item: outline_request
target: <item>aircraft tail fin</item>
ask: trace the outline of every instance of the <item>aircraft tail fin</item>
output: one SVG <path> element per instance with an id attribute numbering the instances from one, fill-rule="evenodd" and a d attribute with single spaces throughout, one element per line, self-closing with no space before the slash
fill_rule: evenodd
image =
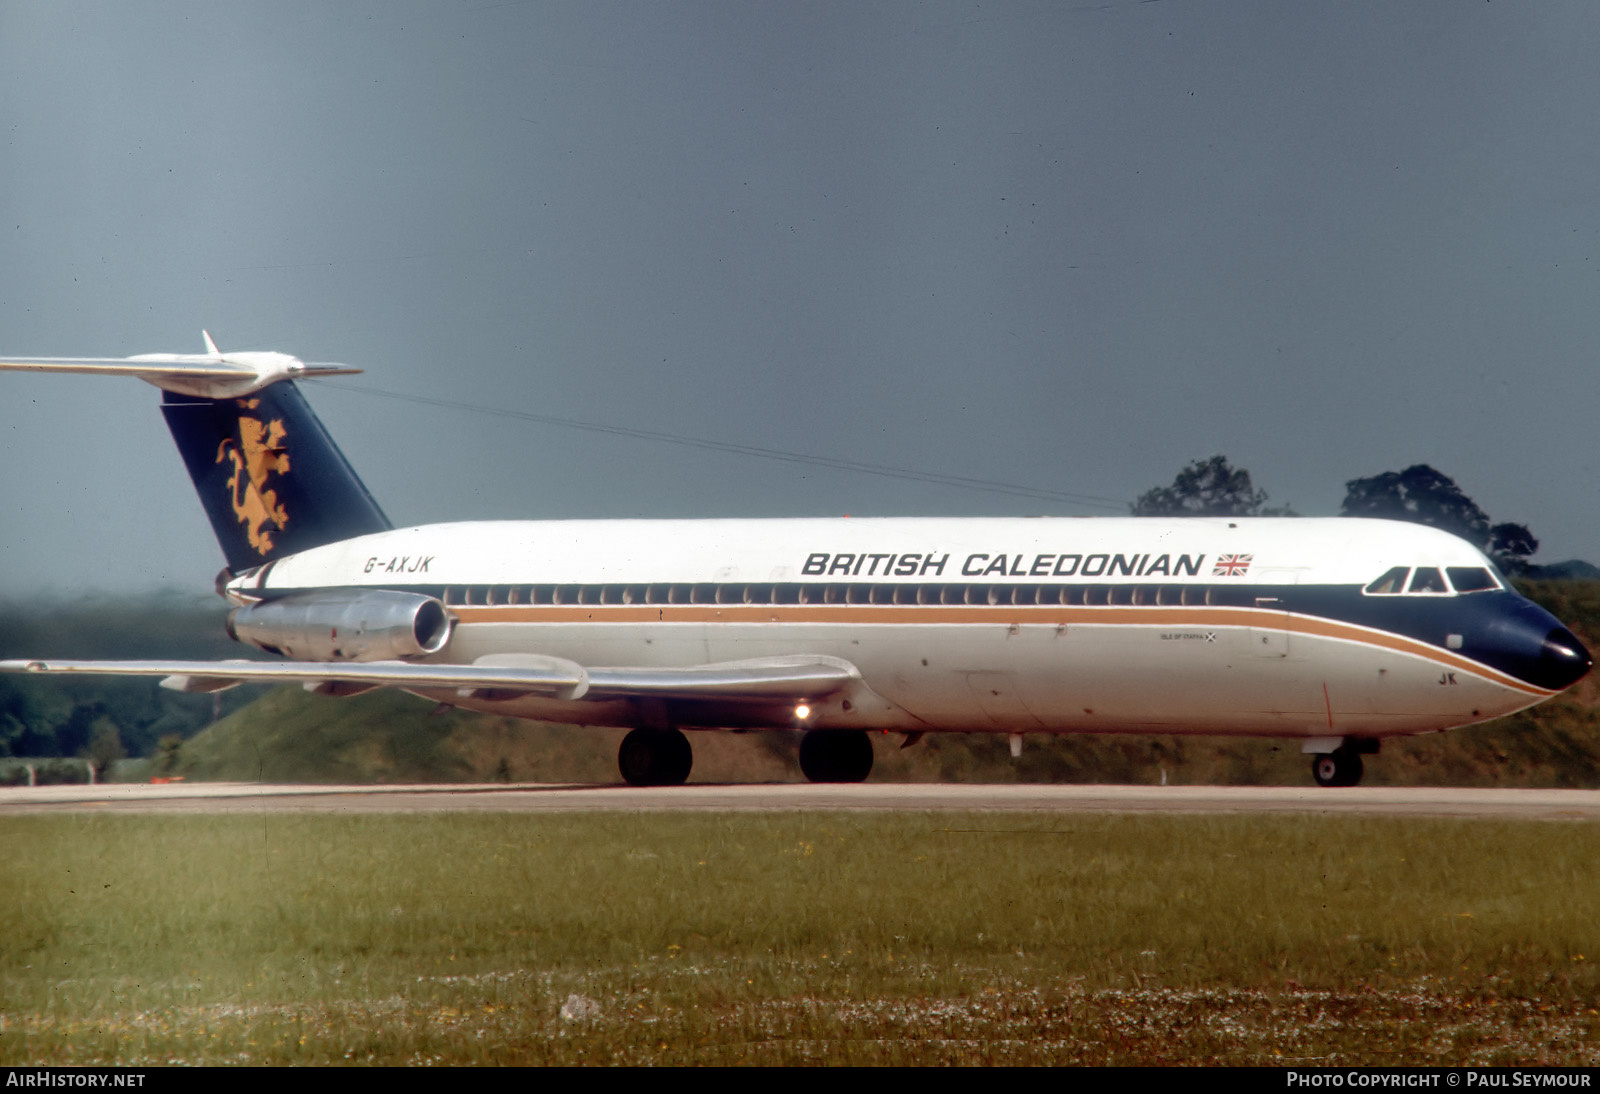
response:
<path id="1" fill-rule="evenodd" d="M 161 408 L 232 572 L 239 572 L 283 556 L 355 536 L 391 529 L 391 524 L 293 382 L 282 381 L 240 398 L 213 399 L 166 390 Z"/>
<path id="2" fill-rule="evenodd" d="M 336 363 L 308 363 L 290 355 L 268 351 L 221 352 L 209 332 L 203 330 L 205 354 L 145 354 L 122 358 L 0 357 L 0 371 L 9 370 L 133 376 L 163 389 L 163 412 L 232 572 L 238 572 L 294 552 L 393 527 L 292 381 L 296 379 L 355 374 L 362 370 Z"/>

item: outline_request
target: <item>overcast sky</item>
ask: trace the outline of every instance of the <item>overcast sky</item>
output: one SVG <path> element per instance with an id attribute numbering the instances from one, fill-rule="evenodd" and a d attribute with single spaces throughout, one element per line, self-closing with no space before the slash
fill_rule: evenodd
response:
<path id="1" fill-rule="evenodd" d="M 1218 451 L 1303 514 L 1335 514 L 1347 480 L 1426 461 L 1448 474 L 1497 521 L 1526 522 L 1545 544 L 1538 559 L 1600 558 L 1596 377 L 1600 331 L 1600 8 L 1589 2 L 1440 2 L 769 3 L 92 3 L 0 1 L 0 352 L 46 356 L 200 351 L 203 326 L 226 348 L 273 349 L 370 370 L 307 394 L 396 524 L 474 518 L 1103 513 Z M 135 380 L 0 376 L 0 592 L 209 587 L 221 559 L 156 408 L 160 394 Z M 1098 509 L 580 430 L 440 405 L 442 400 L 1112 499 Z"/>

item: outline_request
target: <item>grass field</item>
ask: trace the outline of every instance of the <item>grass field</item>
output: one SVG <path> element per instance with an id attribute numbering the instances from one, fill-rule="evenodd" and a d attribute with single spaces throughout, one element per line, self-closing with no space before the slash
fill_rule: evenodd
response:
<path id="1" fill-rule="evenodd" d="M 318 816 L 266 814 L 254 817 L 49 816 L 0 819 L 0 1063 L 1007 1063 L 1600 1063 L 1600 888 L 1594 884 L 1600 826 L 1572 823 L 1352 819 L 961 814 Z"/>

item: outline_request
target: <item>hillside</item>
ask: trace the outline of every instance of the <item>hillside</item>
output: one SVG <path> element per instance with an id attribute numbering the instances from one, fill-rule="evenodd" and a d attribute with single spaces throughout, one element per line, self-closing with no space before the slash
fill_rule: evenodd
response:
<path id="1" fill-rule="evenodd" d="M 614 755 L 625 730 L 560 726 L 454 711 L 434 715 L 428 702 L 402 693 L 381 691 L 339 701 L 313 696 L 293 686 L 273 690 L 184 743 L 174 773 L 192 780 L 233 780 L 318 783 L 495 782 L 618 782 Z M 697 781 L 771 781 L 785 778 L 785 765 L 769 742 L 781 747 L 782 735 L 697 734 Z"/>

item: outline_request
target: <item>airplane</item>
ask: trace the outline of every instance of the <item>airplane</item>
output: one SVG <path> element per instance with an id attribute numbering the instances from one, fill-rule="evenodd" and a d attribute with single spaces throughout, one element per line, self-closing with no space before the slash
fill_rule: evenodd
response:
<path id="1" fill-rule="evenodd" d="M 1556 618 L 1523 597 L 1476 546 L 1429 526 L 1373 519 L 1108 517 L 489 521 L 394 528 L 305 400 L 295 381 L 361 371 L 272 352 L 221 353 L 207 332 L 204 355 L 4 359 L 0 369 L 132 375 L 163 389 L 162 411 L 227 560 L 216 587 L 231 606 L 229 635 L 283 660 L 109 662 L 29 659 L 0 662 L 0 672 L 160 676 L 165 687 L 204 694 L 246 683 L 294 683 L 328 697 L 394 687 L 446 706 L 575 725 L 628 727 L 617 762 L 627 784 L 660 787 L 686 782 L 694 759 L 684 730 L 798 730 L 800 769 L 813 782 L 859 782 L 871 774 L 874 733 L 897 733 L 908 746 L 934 731 L 1006 734 L 1016 756 L 1025 734 L 1109 733 L 1243 735 L 1297 739 L 1321 787 L 1355 786 L 1383 739 L 1448 729 L 1505 715 L 1559 694 L 1590 671 L 1590 653 Z"/>

